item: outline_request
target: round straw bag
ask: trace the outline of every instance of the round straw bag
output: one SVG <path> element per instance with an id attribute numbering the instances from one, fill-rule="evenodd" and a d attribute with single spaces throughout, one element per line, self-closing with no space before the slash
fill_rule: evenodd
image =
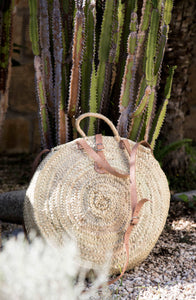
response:
<path id="1" fill-rule="evenodd" d="M 88 113 L 79 117 L 76 121 L 76 128 L 83 137 L 63 145 L 53 148 L 37 168 L 26 193 L 24 209 L 24 218 L 27 231 L 34 229 L 47 240 L 52 240 L 59 245 L 63 243 L 65 235 L 77 241 L 80 252 L 82 264 L 95 269 L 104 263 L 111 254 L 111 265 L 110 274 L 116 274 L 125 269 L 129 270 L 145 259 L 154 246 L 164 226 L 168 214 L 170 194 L 166 177 L 153 155 L 149 145 L 144 142 L 136 144 L 132 141 L 120 137 L 114 125 L 105 117 L 99 114 Z M 86 137 L 80 126 L 80 121 L 87 116 L 97 117 L 105 120 L 114 133 L 114 137 L 98 135 Z"/>

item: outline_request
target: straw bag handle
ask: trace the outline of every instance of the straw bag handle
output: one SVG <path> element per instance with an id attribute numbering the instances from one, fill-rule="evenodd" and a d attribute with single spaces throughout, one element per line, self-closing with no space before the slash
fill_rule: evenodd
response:
<path id="1" fill-rule="evenodd" d="M 106 117 L 103 115 L 98 113 L 94 113 L 88 112 L 89 113 L 85 113 L 80 116 L 76 119 L 76 123 L 75 123 L 77 131 L 79 132 L 82 137 L 86 137 L 86 135 L 82 129 L 81 129 L 80 125 L 80 121 L 85 118 L 88 117 L 93 117 L 101 119 L 105 121 L 109 126 L 113 132 L 114 134 L 115 139 L 119 142 L 120 142 L 120 138 L 121 139 L 119 134 L 113 123 Z"/>

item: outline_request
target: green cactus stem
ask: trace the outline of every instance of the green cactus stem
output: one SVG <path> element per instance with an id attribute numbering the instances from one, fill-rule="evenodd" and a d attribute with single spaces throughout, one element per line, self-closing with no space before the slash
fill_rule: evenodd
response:
<path id="1" fill-rule="evenodd" d="M 40 109 L 39 114 L 40 120 L 40 124 L 42 140 L 42 144 L 43 148 L 48 148 L 50 149 L 52 145 L 51 142 L 51 135 L 50 126 L 48 118 L 47 103 L 46 94 L 44 86 L 43 76 L 41 68 L 41 59 L 39 56 L 35 56 L 34 61 L 35 73 L 36 77 L 36 81 L 38 97 L 39 109 Z"/>
<path id="2" fill-rule="evenodd" d="M 92 112 L 97 112 L 97 80 L 96 76 L 97 77 L 95 69 L 95 65 L 93 63 L 93 68 L 91 78 L 90 96 L 89 107 L 89 111 Z M 92 118 L 89 119 L 89 122 L 88 135 L 94 135 L 95 130 L 94 126 L 95 122 L 96 119 L 92 117 Z"/>
<path id="3" fill-rule="evenodd" d="M 152 139 L 151 144 L 150 144 L 152 149 L 154 149 L 156 140 L 157 139 L 160 132 L 161 128 L 163 124 L 164 119 L 166 114 L 166 111 L 168 103 L 168 99 L 167 98 L 164 102 L 159 114 L 158 120 L 156 125 Z"/>
<path id="4" fill-rule="evenodd" d="M 72 42 L 73 26 L 74 10 L 75 6 L 73 0 L 59 0 L 60 4 L 60 8 L 62 25 L 61 27 L 62 33 L 63 53 L 62 70 L 62 96 L 65 100 L 66 106 L 66 111 L 67 109 L 67 105 L 69 94 L 69 83 L 72 58 L 72 52 L 71 54 L 72 48 L 71 46 Z"/>
<path id="5" fill-rule="evenodd" d="M 143 127 L 144 127 L 146 115 L 146 108 L 144 108 L 144 111 L 139 115 L 131 120 L 131 124 L 129 130 L 128 136 L 131 140 L 135 141 L 139 141 L 140 139 L 140 135 Z M 141 140 L 145 139 L 142 136 Z"/>
<path id="6" fill-rule="evenodd" d="M 105 8 L 103 18 L 100 37 L 99 46 L 98 56 L 99 62 L 97 74 L 97 94 L 98 108 L 100 107 L 103 91 L 106 74 L 106 63 L 108 62 L 109 58 L 110 45 L 112 28 L 113 18 L 114 1 L 108 0 L 106 0 L 105 4 Z"/>
<path id="7" fill-rule="evenodd" d="M 127 130 L 129 118 L 130 113 L 133 106 L 133 92 L 135 77 L 136 68 L 135 67 L 135 59 L 136 47 L 137 35 L 136 31 L 137 25 L 137 15 L 134 11 L 131 15 L 130 29 L 130 33 L 128 39 L 128 47 L 127 52 L 128 52 L 124 74 L 121 88 L 121 92 L 119 104 L 119 109 L 122 115 L 123 112 L 123 117 L 120 116 L 118 123 L 118 130 L 120 130 L 120 135 L 125 136 L 127 135 Z"/>
<path id="8" fill-rule="evenodd" d="M 62 17 L 62 30 L 64 37 L 65 47 L 65 51 L 66 55 L 70 55 L 71 48 L 70 45 L 72 41 L 73 22 L 74 8 L 74 1 L 72 0 L 59 0 L 60 4 L 60 8 Z"/>
<path id="9" fill-rule="evenodd" d="M 154 68 L 156 52 L 156 47 L 158 32 L 159 26 L 159 22 L 160 18 L 158 9 L 153 9 L 151 17 L 150 31 L 149 31 L 147 44 L 146 55 L 146 76 L 147 84 L 151 85 L 152 86 L 153 85 L 154 77 Z"/>
<path id="10" fill-rule="evenodd" d="M 166 25 L 169 25 L 171 21 L 172 12 L 173 6 L 173 0 L 167 0 L 165 1 L 164 14 L 164 21 Z"/>
<path id="11" fill-rule="evenodd" d="M 55 76 L 54 81 L 54 87 L 55 105 L 56 119 L 55 119 L 57 140 L 57 144 L 60 144 L 61 142 L 65 143 L 66 142 L 62 138 L 66 136 L 66 132 L 65 115 L 64 117 L 65 111 L 65 99 L 62 99 L 62 93 L 61 89 L 62 83 L 62 63 L 63 57 L 62 59 L 63 50 L 62 39 L 61 18 L 59 0 L 54 0 L 53 3 L 53 41 L 54 63 L 54 72 Z M 63 120 L 60 119 L 62 118 Z"/>
<path id="12" fill-rule="evenodd" d="M 54 115 L 54 101 L 53 80 L 53 69 L 52 65 L 50 48 L 49 23 L 48 9 L 47 0 L 41 0 L 39 1 L 40 13 L 40 29 L 39 33 L 40 39 L 40 43 L 41 55 L 43 67 L 43 74 L 44 82 L 46 93 L 48 106 L 50 113 Z"/>
<path id="13" fill-rule="evenodd" d="M 153 115 L 153 111 L 155 108 L 155 102 L 156 92 L 154 86 L 152 89 L 151 95 L 149 97 L 148 107 L 147 109 L 146 126 L 144 139 L 147 141 L 148 141 L 150 129 L 151 129 L 151 124 L 154 116 Z"/>
<path id="14" fill-rule="evenodd" d="M 112 41 L 113 45 L 110 51 L 109 57 L 109 61 L 112 65 L 111 83 L 110 90 L 110 96 L 112 93 L 113 89 L 115 85 L 118 81 L 117 76 L 119 60 L 120 55 L 121 51 L 122 38 L 123 34 L 123 30 L 125 15 L 125 3 L 121 3 L 123 2 L 120 0 L 118 6 L 117 10 L 117 14 L 116 19 L 113 24 L 112 37 Z"/>
<path id="15" fill-rule="evenodd" d="M 84 37 L 85 17 L 83 8 L 78 3 L 77 5 L 77 9 L 75 18 L 74 35 L 73 41 L 72 60 L 72 66 L 70 84 L 69 98 L 68 109 L 68 113 L 70 117 L 71 118 L 76 117 L 75 116 L 77 112 L 80 93 L 81 71 L 81 67 L 83 55 Z"/>
<path id="16" fill-rule="evenodd" d="M 143 2 L 141 19 L 138 32 L 137 39 L 137 43 L 136 60 L 136 69 L 138 66 L 139 62 L 141 59 L 141 53 L 143 53 L 143 50 L 142 50 L 144 43 L 147 31 L 149 26 L 152 4 L 150 0 L 144 0 Z"/>
<path id="17" fill-rule="evenodd" d="M 164 55 L 166 42 L 167 40 L 167 26 L 165 25 L 163 25 L 161 34 L 160 39 L 158 45 L 157 54 L 154 70 L 154 75 L 156 76 L 160 70 L 160 66 L 161 67 Z"/>
<path id="18" fill-rule="evenodd" d="M 39 47 L 39 41 L 38 24 L 38 1 L 36 0 L 29 0 L 30 19 L 29 25 L 30 39 L 32 43 L 32 48 L 34 55 L 38 55 L 40 54 Z"/>
<path id="19" fill-rule="evenodd" d="M 130 96 L 131 93 L 132 95 L 132 91 L 130 90 L 132 81 L 134 81 L 135 58 L 136 44 L 137 35 L 136 33 L 137 19 L 137 15 L 136 13 L 132 13 L 131 17 L 130 30 L 131 31 L 129 35 L 128 42 L 128 48 L 127 50 L 128 54 L 126 62 L 125 70 L 121 89 L 120 102 L 119 107 L 121 112 L 125 109 L 132 100 Z"/>
<path id="20" fill-rule="evenodd" d="M 133 118 L 138 116 L 143 113 L 144 110 L 148 102 L 149 96 L 151 94 L 151 90 L 150 86 L 149 87 L 148 85 L 146 89 L 143 97 L 135 110 L 132 115 Z"/>
<path id="21" fill-rule="evenodd" d="M 123 2 L 120 0 L 119 2 L 117 14 L 117 27 L 115 31 L 114 29 L 114 35 L 113 39 L 115 44 L 116 44 L 116 49 L 115 54 L 113 60 L 112 58 L 113 63 L 117 64 L 119 62 L 120 50 L 120 46 L 122 37 L 123 29 L 125 14 L 125 3 L 121 3 Z"/>
<path id="22" fill-rule="evenodd" d="M 139 136 L 141 131 L 141 127 L 143 126 L 144 120 L 145 118 L 144 117 L 146 114 L 147 105 L 149 100 L 149 95 L 151 91 L 149 86 L 147 90 L 146 80 L 144 76 L 143 76 L 140 81 L 139 87 L 138 89 L 138 93 L 136 101 L 134 110 L 137 110 L 137 107 L 141 105 L 143 105 L 143 99 L 145 99 L 146 105 L 144 105 L 144 106 L 140 114 L 139 114 L 133 118 L 131 119 L 131 123 L 129 127 L 128 133 L 128 137 L 133 140 L 135 141 L 137 140 Z M 145 95 L 146 93 L 146 97 Z"/>
<path id="23" fill-rule="evenodd" d="M 157 42 L 151 36 L 150 38 L 150 31 L 149 33 L 149 37 L 148 42 L 154 43 L 153 49 L 155 49 L 156 53 L 154 52 L 155 57 L 153 58 L 150 54 L 150 59 L 147 58 L 146 63 L 146 75 L 151 84 L 153 91 L 149 99 L 149 103 L 147 117 L 146 121 L 145 140 L 148 140 L 149 138 L 150 133 L 155 110 L 156 106 L 157 88 L 159 84 L 160 78 L 161 69 L 165 50 L 165 46 L 167 41 L 167 37 L 169 28 L 169 23 L 171 19 L 169 18 L 168 13 L 171 13 L 172 5 L 169 5 L 169 8 L 167 9 L 167 13 L 165 16 L 165 9 L 164 11 L 163 20 L 162 18 L 161 25 L 161 34 L 159 40 Z M 161 14 L 161 1 L 159 1 L 153 5 L 157 6 L 159 9 L 157 10 L 152 10 L 157 12 L 156 13 L 153 19 L 153 15 L 150 21 L 156 20 L 155 24 L 154 22 L 155 27 L 152 31 L 152 32 L 157 34 L 158 18 L 158 13 Z M 150 72 L 150 68 L 152 69 L 151 74 Z M 153 26 L 152 22 L 150 26 Z M 157 44 L 158 45 L 155 45 L 155 41 Z M 148 50 L 148 45 L 147 47 L 147 52 Z"/>
<path id="24" fill-rule="evenodd" d="M 165 99 L 168 99 L 169 100 L 171 95 L 171 91 L 173 79 L 174 73 L 177 67 L 178 66 L 172 66 L 174 67 L 170 67 L 169 70 L 169 76 L 167 77 L 164 93 Z"/>
<path id="25" fill-rule="evenodd" d="M 104 81 L 101 98 L 101 102 L 99 108 L 99 112 L 100 112 L 105 115 L 109 114 L 108 113 L 109 108 L 109 104 L 108 100 L 111 96 L 111 86 L 112 82 L 110 81 L 114 80 L 115 68 L 115 62 L 117 47 L 118 31 L 118 18 L 117 13 L 118 15 L 118 10 L 117 1 L 114 1 L 113 11 L 112 26 L 111 32 L 110 47 L 109 52 L 108 59 L 105 63 L 105 76 Z M 100 124 L 100 120 L 98 120 L 98 131 Z"/>
<path id="26" fill-rule="evenodd" d="M 93 69 L 93 63 L 95 55 L 95 39 L 96 13 L 96 8 L 95 3 L 93 4 L 92 5 L 91 1 L 87 1 L 85 9 L 86 22 L 85 31 L 85 44 L 83 57 L 82 68 L 81 94 L 81 106 L 82 112 L 85 112 L 89 110 L 90 85 L 90 81 L 89 78 L 91 78 L 91 74 Z"/>
<path id="27" fill-rule="evenodd" d="M 127 47 L 127 43 L 128 37 L 130 33 L 130 17 L 132 12 L 137 12 L 137 0 L 133 0 L 129 1 L 124 1 L 125 5 L 124 18 L 124 24 L 122 36 L 123 49 L 125 50 Z"/>
<path id="28" fill-rule="evenodd" d="M 174 66 L 169 68 L 169 74 L 167 78 L 165 87 L 164 94 L 165 100 L 162 106 L 156 115 L 153 126 L 151 132 L 151 137 L 152 135 L 151 142 L 151 146 L 153 150 L 155 146 L 155 143 L 159 135 L 164 119 L 165 118 L 167 105 L 171 95 L 171 90 L 173 78 L 176 67 L 177 66 Z"/>

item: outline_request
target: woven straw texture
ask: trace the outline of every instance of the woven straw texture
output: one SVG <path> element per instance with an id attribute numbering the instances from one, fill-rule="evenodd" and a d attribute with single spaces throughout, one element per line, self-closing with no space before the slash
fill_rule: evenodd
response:
<path id="1" fill-rule="evenodd" d="M 105 263 L 108 254 L 112 254 L 112 260 L 110 274 L 118 274 L 126 261 L 126 254 L 123 243 L 124 234 L 129 224 L 131 216 L 130 184 L 129 178 L 125 179 L 118 178 L 110 174 L 99 174 L 94 169 L 94 161 L 87 155 L 85 151 L 78 148 L 77 140 L 71 142 L 52 149 L 39 166 L 34 175 L 26 194 L 24 210 L 25 223 L 28 230 L 35 229 L 47 240 L 51 239 L 58 244 L 62 244 L 65 234 L 77 241 L 81 256 L 81 263 L 91 268 L 95 268 Z M 166 177 L 150 150 L 140 145 L 137 153 L 136 164 L 136 184 L 138 201 L 144 198 L 151 200 L 145 203 L 140 213 L 140 218 L 130 235 L 130 257 L 127 271 L 145 259 L 154 246 L 164 226 L 168 214 L 170 194 Z M 129 156 L 126 150 L 121 149 L 118 142 L 112 137 L 103 136 L 104 152 L 106 158 L 110 165 L 121 173 L 129 173 Z M 95 136 L 85 138 L 88 144 L 95 150 Z M 131 149 L 135 143 L 129 140 Z"/>

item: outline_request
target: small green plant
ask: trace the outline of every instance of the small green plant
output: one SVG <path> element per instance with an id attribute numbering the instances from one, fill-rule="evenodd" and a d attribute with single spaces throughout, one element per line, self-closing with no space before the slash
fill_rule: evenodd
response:
<path id="1" fill-rule="evenodd" d="M 144 139 L 150 143 L 153 149 L 158 136 L 164 119 L 171 90 L 171 86 L 175 67 L 169 68 L 169 74 L 166 82 L 164 96 L 161 108 L 157 110 L 156 105 L 163 59 L 169 30 L 173 5 L 173 0 L 132 0 L 128 1 L 116 0 L 83 0 L 29 0 L 30 16 L 30 36 L 35 57 L 34 63 L 35 67 L 37 96 L 39 107 L 40 126 L 42 135 L 42 143 L 44 148 L 49 148 L 69 141 L 76 137 L 75 125 L 75 118 L 80 114 L 88 111 L 101 113 L 109 117 L 117 126 L 120 135 L 136 141 Z M 100 124 L 93 119 L 82 125 L 91 136 L 96 128 L 101 129 Z"/>
<path id="2" fill-rule="evenodd" d="M 120 286 L 122 286 L 123 282 L 122 276 L 120 279 Z M 119 273 L 121 274 L 122 273 L 122 269 L 120 265 L 119 267 Z"/>
<path id="3" fill-rule="evenodd" d="M 192 209 L 196 210 L 196 195 L 194 195 L 192 196 L 192 200 L 190 199 L 189 198 L 186 194 L 182 194 L 177 197 L 180 198 L 183 202 L 187 204 L 190 209 Z"/>
<path id="4" fill-rule="evenodd" d="M 156 158 L 162 166 L 162 164 L 164 159 L 167 155 L 173 151 L 175 151 L 184 146 L 191 143 L 193 141 L 190 139 L 184 139 L 182 140 L 177 141 L 170 143 L 170 144 L 163 147 L 162 145 L 162 141 L 158 141 L 154 151 L 154 154 Z"/>
<path id="5" fill-rule="evenodd" d="M 179 195 L 179 197 L 183 202 L 188 203 L 189 201 L 189 199 L 187 195 L 183 194 L 181 195 Z"/>

